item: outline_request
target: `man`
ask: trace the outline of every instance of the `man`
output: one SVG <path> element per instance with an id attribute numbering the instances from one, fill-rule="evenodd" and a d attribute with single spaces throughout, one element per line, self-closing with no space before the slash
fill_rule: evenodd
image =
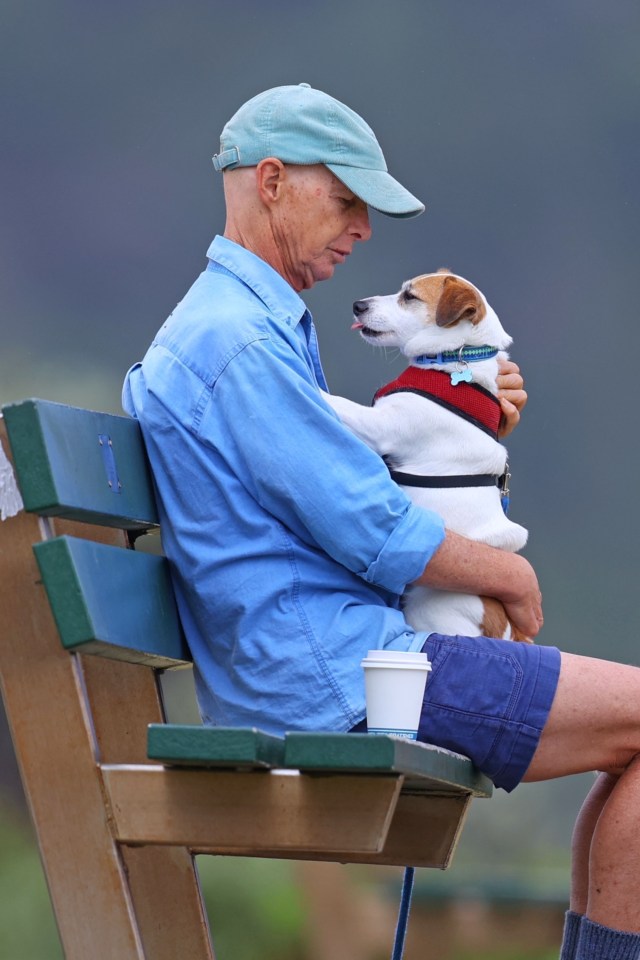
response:
<path id="1" fill-rule="evenodd" d="M 124 389 L 124 408 L 140 420 L 160 497 L 165 549 L 171 561 L 179 607 L 196 666 L 196 685 L 205 723 L 255 724 L 278 733 L 291 728 L 351 730 L 365 718 L 360 659 L 370 647 L 427 651 L 432 665 L 419 737 L 468 754 L 497 785 L 511 791 L 518 783 L 592 770 L 603 771 L 583 809 L 575 831 L 573 887 L 562 958 L 640 958 L 640 843 L 635 829 L 640 789 L 640 670 L 561 653 L 556 648 L 478 638 L 427 636 L 413 631 L 403 619 L 397 598 L 412 581 L 500 598 L 518 627 L 533 638 L 543 622 L 536 574 L 524 558 L 472 542 L 443 529 L 440 517 L 414 506 L 390 479 L 384 463 L 346 430 L 320 395 L 325 386 L 312 319 L 298 293 L 327 278 L 371 232 L 367 208 L 400 218 L 422 213 L 423 205 L 390 175 L 373 132 L 355 112 L 328 96 L 303 84 L 266 91 L 244 105 L 226 125 L 214 166 L 223 172 L 228 223 L 208 252 L 209 264 L 157 335 L 143 362 L 130 370 Z M 506 431 L 515 425 L 525 399 L 517 367 L 509 364 L 500 377 Z"/>

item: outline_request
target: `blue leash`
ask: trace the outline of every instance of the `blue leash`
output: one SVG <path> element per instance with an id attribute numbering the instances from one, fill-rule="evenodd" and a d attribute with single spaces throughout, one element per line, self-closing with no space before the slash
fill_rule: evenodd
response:
<path id="1" fill-rule="evenodd" d="M 415 867 L 406 867 L 404 875 L 399 912 L 394 943 L 392 956 L 391 960 L 402 960 L 404 949 L 414 881 L 415 871 Z"/>

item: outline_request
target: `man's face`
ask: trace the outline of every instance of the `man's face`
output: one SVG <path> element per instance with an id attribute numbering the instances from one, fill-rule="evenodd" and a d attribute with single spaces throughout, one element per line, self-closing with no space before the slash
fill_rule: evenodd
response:
<path id="1" fill-rule="evenodd" d="M 310 288 L 317 282 L 331 277 L 337 264 L 344 262 L 357 241 L 366 241 L 371 235 L 367 206 L 323 165 L 299 166 L 287 165 L 282 201 L 273 212 L 272 227 L 286 278 L 297 291 Z"/>

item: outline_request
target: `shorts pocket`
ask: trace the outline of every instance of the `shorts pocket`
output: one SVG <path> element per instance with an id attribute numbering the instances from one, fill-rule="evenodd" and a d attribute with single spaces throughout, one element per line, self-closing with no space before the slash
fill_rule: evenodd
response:
<path id="1" fill-rule="evenodd" d="M 489 720 L 513 720 L 523 685 L 524 675 L 523 668 L 517 657 L 509 652 L 509 642 L 484 638 L 442 637 L 433 634 L 427 641 L 424 648 L 432 663 L 425 693 L 425 710 L 431 705 L 439 706 L 455 712 Z"/>

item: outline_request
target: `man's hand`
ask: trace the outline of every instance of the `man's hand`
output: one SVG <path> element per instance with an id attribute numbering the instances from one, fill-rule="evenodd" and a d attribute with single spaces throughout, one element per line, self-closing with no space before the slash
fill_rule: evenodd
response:
<path id="1" fill-rule="evenodd" d="M 498 395 L 502 410 L 502 414 L 498 437 L 503 438 L 509 435 L 519 422 L 521 413 L 527 401 L 527 392 L 523 389 L 524 382 L 517 364 L 510 360 L 499 360 L 499 372 L 497 377 Z"/>
<path id="2" fill-rule="evenodd" d="M 522 601 L 511 603 L 503 601 L 504 608 L 512 624 L 522 630 L 526 638 L 532 641 L 543 625 L 543 620 L 540 591 L 536 588 L 533 593 Z M 524 626 L 529 623 L 529 627 Z"/>
<path id="3" fill-rule="evenodd" d="M 447 530 L 445 539 L 435 552 L 417 583 L 435 588 L 492 597 L 502 602 L 513 624 L 527 637 L 532 638 L 537 635 L 543 623 L 541 594 L 536 575 L 532 567 L 524 557 L 471 540 Z"/>

